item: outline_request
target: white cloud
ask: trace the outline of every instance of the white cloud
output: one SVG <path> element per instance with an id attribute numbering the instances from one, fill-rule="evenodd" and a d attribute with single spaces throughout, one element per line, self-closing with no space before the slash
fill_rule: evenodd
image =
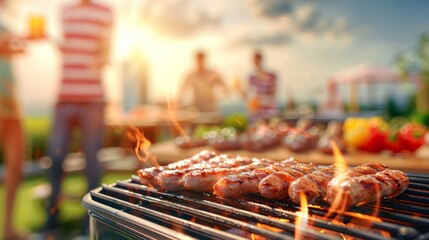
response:
<path id="1" fill-rule="evenodd" d="M 291 13 L 293 10 L 293 3 L 292 5 L 293 0 L 250 0 L 250 2 L 252 10 L 257 16 L 269 18 L 278 17 Z"/>
<path id="2" fill-rule="evenodd" d="M 164 1 L 148 1 L 142 8 L 141 15 L 141 19 L 145 25 L 147 25 L 160 34 L 172 37 L 186 37 L 197 33 L 204 29 L 212 28 L 217 26 L 219 22 L 219 18 L 208 13 L 200 9 L 193 1 L 187 0 L 168 0 Z"/>
<path id="3" fill-rule="evenodd" d="M 322 39 L 330 42 L 348 44 L 352 39 L 351 29 L 347 21 L 344 17 L 340 17 L 334 18 L 325 16 L 315 8 L 315 1 L 306 0 L 304 4 L 301 3 L 304 1 L 290 0 L 270 0 L 266 1 L 258 0 L 249 0 L 250 8 L 257 21 L 265 22 L 266 25 L 278 25 L 278 32 L 262 33 L 258 36 L 243 36 L 241 40 L 235 40 L 235 42 L 250 43 L 256 43 L 260 45 L 273 45 L 274 41 L 278 45 L 290 43 L 295 38 L 302 40 L 308 43 L 314 42 L 315 40 Z M 253 29 L 253 26 L 248 27 Z"/>

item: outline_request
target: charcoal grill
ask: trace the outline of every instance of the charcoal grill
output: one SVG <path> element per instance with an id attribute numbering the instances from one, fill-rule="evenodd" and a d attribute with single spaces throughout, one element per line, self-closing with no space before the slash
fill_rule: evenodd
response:
<path id="1" fill-rule="evenodd" d="M 207 193 L 179 192 L 163 192 L 141 184 L 137 176 L 132 176 L 130 179 L 103 186 L 88 193 L 83 200 L 83 206 L 89 211 L 91 239 L 273 239 L 293 239 L 295 231 L 299 230 L 304 239 L 348 239 L 352 238 L 363 239 L 414 239 L 418 240 L 429 239 L 429 176 L 421 174 L 409 174 L 410 184 L 407 190 L 396 198 L 382 201 L 379 208 L 373 204 L 367 204 L 352 208 L 340 214 L 334 212 L 330 214 L 328 205 L 309 206 L 308 228 L 295 224 L 296 212 L 300 210 L 299 206 L 286 200 L 278 201 L 267 200 L 256 195 L 238 199 L 224 199 Z M 368 216 L 378 210 L 377 218 Z"/>

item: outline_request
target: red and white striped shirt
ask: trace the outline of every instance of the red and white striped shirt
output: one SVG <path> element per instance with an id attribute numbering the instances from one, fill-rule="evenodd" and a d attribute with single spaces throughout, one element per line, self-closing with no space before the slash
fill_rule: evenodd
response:
<path id="1" fill-rule="evenodd" d="M 104 100 L 103 88 L 101 80 L 101 71 L 95 67 L 97 62 L 100 61 L 103 54 L 105 42 L 111 37 L 111 32 L 113 21 L 113 14 L 109 7 L 93 3 L 85 5 L 75 5 L 64 8 L 62 15 L 64 40 L 63 51 L 63 65 L 62 80 L 59 93 L 59 102 L 100 102 Z"/>

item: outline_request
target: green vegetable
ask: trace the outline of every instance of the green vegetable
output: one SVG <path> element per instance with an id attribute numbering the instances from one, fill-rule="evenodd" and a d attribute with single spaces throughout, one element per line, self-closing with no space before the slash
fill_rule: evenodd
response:
<path id="1" fill-rule="evenodd" d="M 246 130 L 248 126 L 249 123 L 248 118 L 245 114 L 240 113 L 236 113 L 225 117 L 223 122 L 223 126 L 226 127 L 230 127 L 235 128 L 238 132 L 242 132 Z"/>

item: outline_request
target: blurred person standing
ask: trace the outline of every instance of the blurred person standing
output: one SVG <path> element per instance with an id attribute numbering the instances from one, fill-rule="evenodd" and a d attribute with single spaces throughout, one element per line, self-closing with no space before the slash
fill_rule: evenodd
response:
<path id="1" fill-rule="evenodd" d="M 248 107 L 251 121 L 254 122 L 261 120 L 265 120 L 278 115 L 279 113 L 276 101 L 276 96 L 277 78 L 275 73 L 268 71 L 263 65 L 263 57 L 261 52 L 256 51 L 253 56 L 254 72 L 250 75 L 248 83 L 248 88 L 246 93 L 243 93 L 247 99 L 248 103 Z"/>
<path id="2" fill-rule="evenodd" d="M 52 165 L 49 176 L 52 187 L 52 193 L 49 199 L 48 212 L 48 220 L 44 230 L 49 230 L 56 227 L 58 219 L 58 213 L 59 197 L 61 189 L 61 183 L 64 173 L 62 166 L 69 148 L 72 132 L 76 127 L 80 128 L 82 135 L 82 146 L 86 161 L 86 167 L 85 171 L 88 182 L 88 189 L 93 189 L 97 187 L 101 176 L 101 167 L 98 160 L 97 153 L 101 149 L 103 141 L 104 119 L 104 93 L 101 78 L 102 69 L 108 61 L 110 53 L 110 41 L 112 37 L 113 15 L 112 10 L 107 6 L 102 5 L 90 0 L 81 0 L 76 3 L 65 7 L 62 12 L 62 27 L 64 39 L 61 49 L 63 56 L 62 80 L 60 84 L 59 95 L 55 111 L 53 126 L 48 149 L 48 155 L 52 160 Z"/>
<path id="3" fill-rule="evenodd" d="M 226 95 L 229 92 L 226 85 L 221 78 L 218 73 L 214 71 L 207 68 L 205 60 L 206 54 L 202 51 L 198 51 L 195 55 L 195 68 L 187 75 L 182 83 L 181 88 L 182 94 L 184 94 L 191 90 L 193 95 L 193 99 L 192 104 L 198 111 L 203 112 L 214 112 L 218 111 L 218 105 L 215 90 L 220 87 Z"/>
<path id="4" fill-rule="evenodd" d="M 5 175 L 5 202 L 4 219 L 4 224 L 3 239 L 26 239 L 26 235 L 17 231 L 13 225 L 13 213 L 16 194 L 19 187 L 22 176 L 22 169 L 24 157 L 24 133 L 22 123 L 22 119 L 16 94 L 15 84 L 12 69 L 11 57 L 14 55 L 23 51 L 23 41 L 9 32 L 4 23 L 5 10 L 6 4 L 6 0 L 0 0 L 0 143 L 3 147 L 6 170 Z"/>

